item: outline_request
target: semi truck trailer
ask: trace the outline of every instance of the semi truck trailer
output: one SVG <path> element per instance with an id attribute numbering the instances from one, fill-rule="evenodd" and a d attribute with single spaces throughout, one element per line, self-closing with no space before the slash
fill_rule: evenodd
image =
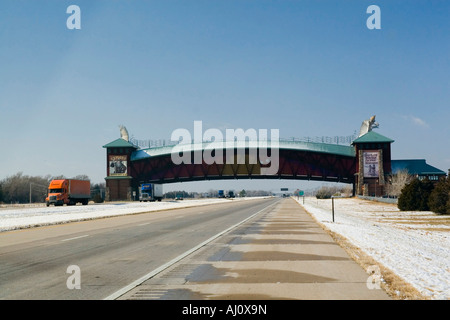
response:
<path id="1" fill-rule="evenodd" d="M 228 190 L 227 198 L 235 198 L 235 196 L 234 191 L 230 190 L 229 192 Z"/>
<path id="2" fill-rule="evenodd" d="M 162 185 L 160 184 L 145 183 L 140 185 L 139 192 L 139 200 L 140 202 L 145 201 L 143 202 L 150 201 L 161 201 L 163 197 L 163 194 Z"/>
<path id="3" fill-rule="evenodd" d="M 48 195 L 46 199 L 46 205 L 54 204 L 56 206 L 65 205 L 75 205 L 78 203 L 82 203 L 83 205 L 87 205 L 90 199 L 90 181 L 85 180 L 65 179 L 59 179 L 57 180 L 52 180 L 49 185 L 48 190 Z"/>

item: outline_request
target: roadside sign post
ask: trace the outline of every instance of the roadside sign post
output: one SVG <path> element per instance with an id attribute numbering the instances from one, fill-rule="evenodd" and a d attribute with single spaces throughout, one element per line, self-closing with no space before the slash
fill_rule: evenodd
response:
<path id="1" fill-rule="evenodd" d="M 332 202 L 332 222 L 335 222 L 334 215 L 334 210 L 335 212 L 334 207 L 334 198 L 344 198 L 341 196 L 331 196 Z"/>
<path id="2" fill-rule="evenodd" d="M 334 219 L 334 196 L 331 197 L 332 201 L 332 222 L 336 221 Z"/>
<path id="3" fill-rule="evenodd" d="M 304 205 L 305 201 L 304 191 L 302 190 L 299 191 L 299 196 L 302 196 L 303 198 L 303 203 Z"/>

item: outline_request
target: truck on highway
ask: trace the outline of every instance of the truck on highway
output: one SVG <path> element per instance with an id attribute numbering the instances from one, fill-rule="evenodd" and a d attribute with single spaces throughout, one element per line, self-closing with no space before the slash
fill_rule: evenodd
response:
<path id="1" fill-rule="evenodd" d="M 218 190 L 218 198 L 225 198 L 225 195 L 224 190 Z"/>
<path id="2" fill-rule="evenodd" d="M 82 203 L 83 205 L 87 205 L 91 197 L 90 188 L 90 181 L 86 180 L 64 179 L 57 179 L 51 181 L 48 188 L 48 195 L 46 198 L 46 205 L 54 204 L 55 206 L 68 205 L 75 205 L 78 203 Z"/>
<path id="3" fill-rule="evenodd" d="M 143 202 L 150 201 L 161 201 L 163 197 L 163 192 L 162 185 L 160 184 L 145 183 L 140 185 L 139 190 L 139 200 L 140 202 L 145 201 Z"/>
<path id="4" fill-rule="evenodd" d="M 184 197 L 182 192 L 178 193 L 177 192 L 175 199 L 176 200 L 183 200 Z"/>

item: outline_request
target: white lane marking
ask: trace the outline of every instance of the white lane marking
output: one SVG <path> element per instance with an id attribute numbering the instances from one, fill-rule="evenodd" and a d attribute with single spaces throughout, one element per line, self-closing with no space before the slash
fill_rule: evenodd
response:
<path id="1" fill-rule="evenodd" d="M 114 300 L 141 284 L 147 280 L 153 277 L 167 268 L 181 260 L 217 238 L 222 235 L 228 232 L 249 220 L 263 211 L 273 206 L 280 201 L 276 201 L 276 202 L 260 210 L 247 218 L 223 231 L 217 234 L 182 254 L 170 261 L 147 274 L 112 294 L 103 299 L 106 300 Z"/>
<path id="2" fill-rule="evenodd" d="M 143 226 L 148 225 L 151 223 L 150 222 L 146 223 L 138 224 L 138 226 Z"/>
<path id="3" fill-rule="evenodd" d="M 88 235 L 83 235 L 81 236 L 76 237 L 60 240 L 63 241 L 69 241 L 82 238 L 90 236 Z"/>

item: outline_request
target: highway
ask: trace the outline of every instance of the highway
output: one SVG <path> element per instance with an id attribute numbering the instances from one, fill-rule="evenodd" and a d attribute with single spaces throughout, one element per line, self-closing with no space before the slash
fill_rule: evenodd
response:
<path id="1" fill-rule="evenodd" d="M 281 200 L 275 198 L 244 201 L 231 201 L 227 203 L 131 215 L 5 232 L 0 233 L 0 299 L 56 299 L 60 300 L 93 299 L 104 299 L 109 297 L 143 277 L 231 227 L 256 214 L 262 213 Z M 71 265 L 79 269 L 78 273 L 69 268 Z M 75 283 L 80 283 L 80 288 L 73 287 Z"/>
<path id="2" fill-rule="evenodd" d="M 390 299 L 381 286 L 381 279 L 376 274 L 367 272 L 351 258 L 347 252 L 293 199 L 285 198 L 268 207 L 241 224 L 209 242 L 194 253 L 180 260 L 169 267 L 111 298 L 125 300 L 258 300 L 382 300 Z M 235 316 L 227 306 L 216 309 L 219 314 Z M 263 302 L 254 307 L 265 307 Z M 373 271 L 378 266 L 372 265 Z"/>

